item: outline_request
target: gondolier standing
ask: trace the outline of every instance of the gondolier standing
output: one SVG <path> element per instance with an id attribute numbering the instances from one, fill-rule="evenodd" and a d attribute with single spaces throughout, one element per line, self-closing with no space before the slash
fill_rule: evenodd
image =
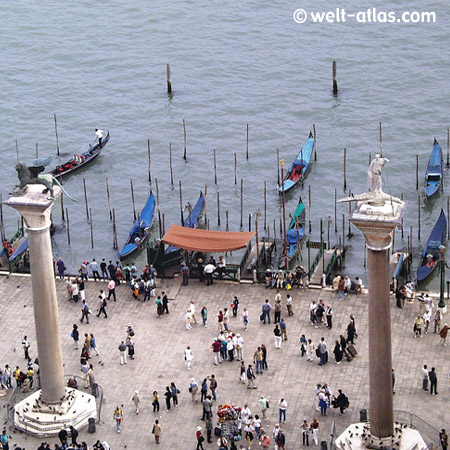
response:
<path id="1" fill-rule="evenodd" d="M 99 146 L 101 147 L 103 135 L 103 130 L 101 130 L 97 128 L 95 129 L 96 137 L 97 137 L 99 142 Z"/>

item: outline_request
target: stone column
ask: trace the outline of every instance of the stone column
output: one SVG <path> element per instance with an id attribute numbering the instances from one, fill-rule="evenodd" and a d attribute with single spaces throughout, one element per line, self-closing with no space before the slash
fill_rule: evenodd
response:
<path id="1" fill-rule="evenodd" d="M 391 245 L 393 229 L 398 225 L 393 221 L 373 220 L 362 220 L 354 214 L 351 222 L 360 229 L 364 235 L 368 249 L 369 301 L 369 375 L 370 397 L 370 433 L 379 438 L 385 438 L 391 436 L 394 431 L 393 406 L 392 371 L 391 332 L 390 301 L 390 288 L 388 254 L 388 250 Z"/>
<path id="2" fill-rule="evenodd" d="M 42 194 L 43 185 L 29 185 L 26 193 L 19 196 L 11 196 L 6 203 L 17 210 L 24 219 L 28 236 L 34 311 L 41 384 L 42 394 L 42 400 L 46 403 L 52 404 L 61 403 L 65 394 L 62 350 L 61 346 L 59 316 L 54 274 L 52 250 L 50 236 L 50 214 L 55 200 L 48 200 L 48 194 Z M 60 192 L 60 188 L 55 186 L 55 198 Z"/>

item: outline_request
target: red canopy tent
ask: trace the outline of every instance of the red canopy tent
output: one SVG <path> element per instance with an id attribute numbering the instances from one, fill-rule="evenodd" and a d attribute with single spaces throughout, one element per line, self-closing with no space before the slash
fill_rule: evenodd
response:
<path id="1" fill-rule="evenodd" d="M 255 232 L 231 232 L 213 231 L 189 228 L 176 225 L 171 226 L 161 241 L 179 248 L 195 251 L 217 253 L 236 250 L 245 247 L 255 234 Z"/>

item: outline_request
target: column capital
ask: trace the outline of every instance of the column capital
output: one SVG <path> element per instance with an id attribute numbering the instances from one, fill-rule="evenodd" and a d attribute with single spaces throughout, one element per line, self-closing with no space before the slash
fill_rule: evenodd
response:
<path id="1" fill-rule="evenodd" d="M 24 193 L 19 195 L 11 195 L 5 203 L 7 205 L 17 210 L 24 219 L 27 229 L 32 232 L 34 231 L 38 232 L 43 231 L 49 228 L 51 224 L 50 215 L 54 202 L 54 198 L 50 198 L 48 192 L 47 194 L 41 193 L 45 189 L 45 185 L 35 184 L 30 184 Z M 60 186 L 54 186 L 54 197 L 56 198 L 61 192 Z"/>

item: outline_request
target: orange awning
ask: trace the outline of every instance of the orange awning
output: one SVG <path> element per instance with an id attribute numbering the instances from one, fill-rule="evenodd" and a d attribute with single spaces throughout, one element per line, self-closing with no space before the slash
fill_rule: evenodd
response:
<path id="1" fill-rule="evenodd" d="M 176 225 L 172 225 L 164 236 L 162 240 L 166 243 L 179 248 L 195 251 L 210 252 L 222 252 L 235 250 L 245 247 L 255 234 L 255 232 L 231 232 L 213 231 L 189 228 Z"/>

